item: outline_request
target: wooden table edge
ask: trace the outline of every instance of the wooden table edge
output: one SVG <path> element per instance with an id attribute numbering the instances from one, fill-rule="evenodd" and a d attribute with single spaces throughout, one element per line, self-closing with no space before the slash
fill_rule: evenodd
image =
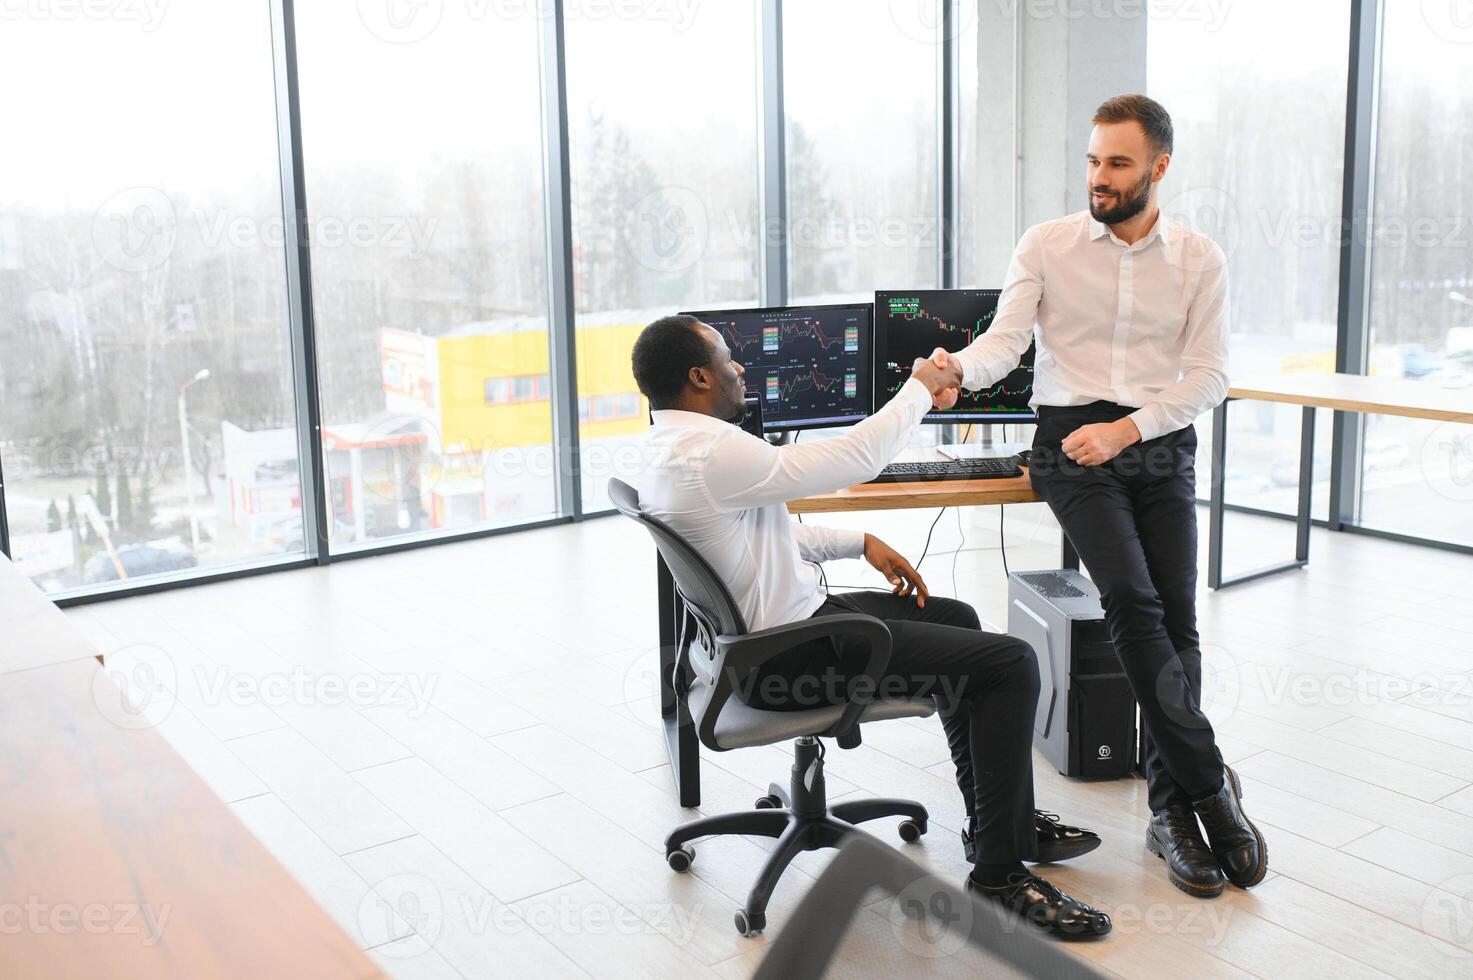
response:
<path id="1" fill-rule="evenodd" d="M 864 484 L 788 502 L 788 509 L 791 514 L 930 508 L 935 507 L 970 506 L 1037 502 L 1042 499 L 1034 493 L 1026 474 L 1020 477 L 957 481 L 933 481 L 906 483 Z"/>
<path id="2" fill-rule="evenodd" d="M 1460 411 L 1427 406 L 1407 405 L 1383 400 L 1302 393 L 1250 386 L 1231 386 L 1228 392 L 1228 398 L 1272 402 L 1361 413 L 1473 424 L 1473 411 Z M 1440 393 L 1449 389 L 1434 389 Z M 1473 402 L 1473 391 L 1468 396 Z"/>

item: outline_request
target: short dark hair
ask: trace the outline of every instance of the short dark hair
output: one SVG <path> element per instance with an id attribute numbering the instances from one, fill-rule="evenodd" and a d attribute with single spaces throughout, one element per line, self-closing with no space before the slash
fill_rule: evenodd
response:
<path id="1" fill-rule="evenodd" d="M 712 353 L 709 341 L 696 330 L 701 321 L 696 317 L 684 314 L 676 314 L 657 319 L 644 328 L 634 346 L 632 356 L 633 374 L 640 390 L 649 401 L 651 408 L 657 410 L 668 408 L 677 403 L 686 386 L 690 368 L 695 367 L 709 367 Z"/>
<path id="2" fill-rule="evenodd" d="M 1095 124 L 1135 121 L 1140 124 L 1155 154 L 1172 154 L 1174 145 L 1174 135 L 1172 122 L 1168 112 L 1156 101 L 1143 94 L 1125 94 L 1107 100 L 1098 107 L 1092 121 Z"/>

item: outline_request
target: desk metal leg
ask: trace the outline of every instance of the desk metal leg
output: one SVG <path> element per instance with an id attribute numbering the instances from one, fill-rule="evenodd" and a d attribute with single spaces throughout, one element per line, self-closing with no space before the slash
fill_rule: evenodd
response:
<path id="1" fill-rule="evenodd" d="M 691 808 L 698 806 L 700 801 L 699 744 L 686 701 L 676 695 L 675 672 L 680 652 L 681 626 L 684 610 L 675 589 L 673 578 L 664 560 L 657 553 L 657 570 L 660 710 L 670 763 L 681 806 Z"/>
<path id="2" fill-rule="evenodd" d="M 1210 589 L 1222 588 L 1222 551 L 1227 418 L 1228 399 L 1213 408 L 1212 425 L 1212 444 L 1210 474 L 1209 523 L 1208 546 L 1208 582 Z"/>
<path id="3" fill-rule="evenodd" d="M 1296 546 L 1294 559 L 1229 577 L 1223 576 L 1223 536 L 1224 532 L 1227 413 L 1228 401 L 1224 401 L 1214 409 L 1211 475 L 1212 481 L 1209 511 L 1208 586 L 1218 590 L 1307 565 L 1311 525 L 1315 410 L 1314 406 L 1304 406 L 1302 414 L 1298 503 L 1296 515 Z"/>
<path id="4" fill-rule="evenodd" d="M 1308 563 L 1312 511 L 1313 460 L 1315 417 L 1316 409 L 1312 406 L 1304 406 L 1303 411 L 1301 429 L 1300 480 L 1296 520 L 1296 563 L 1301 566 Z"/>

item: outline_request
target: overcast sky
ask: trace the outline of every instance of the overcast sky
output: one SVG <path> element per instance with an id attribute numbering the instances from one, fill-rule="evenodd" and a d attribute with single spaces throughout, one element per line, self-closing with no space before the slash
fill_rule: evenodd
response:
<path id="1" fill-rule="evenodd" d="M 113 0 L 114 18 L 98 20 L 34 15 L 63 7 L 28 0 L 0 7 L 0 130 L 7 142 L 0 160 L 0 204 L 93 209 L 111 193 L 139 184 L 221 201 L 247 187 L 274 194 L 277 160 L 268 3 L 209 0 Z M 338 0 L 297 5 L 308 165 L 335 171 L 364 162 L 409 176 L 442 161 L 539 154 L 538 22 L 532 0 Z M 755 4 L 729 0 L 568 0 L 569 84 L 575 123 L 592 108 L 620 119 L 641 141 L 646 155 L 677 152 L 713 126 L 748 147 L 755 127 Z M 890 134 L 911 132 L 920 113 L 930 134 L 936 52 L 913 0 L 787 0 L 787 104 L 831 159 L 863 158 Z M 1217 0 L 1226 13 L 1206 45 L 1200 19 L 1156 18 L 1151 24 L 1152 80 L 1169 73 L 1175 93 L 1208 95 L 1235 67 L 1293 78 L 1306 64 L 1343 63 L 1346 29 L 1341 0 Z M 1417 16 L 1411 0 L 1389 15 L 1386 74 L 1445 80 L 1449 97 L 1466 85 L 1473 46 L 1444 40 Z M 403 29 L 384 19 L 391 3 L 425 5 Z M 722 153 L 708 142 L 687 151 Z"/>

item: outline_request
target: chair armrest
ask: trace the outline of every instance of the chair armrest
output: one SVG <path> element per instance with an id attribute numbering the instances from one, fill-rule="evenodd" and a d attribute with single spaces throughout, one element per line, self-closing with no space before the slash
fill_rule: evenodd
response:
<path id="1" fill-rule="evenodd" d="M 843 635 L 854 635 L 867 643 L 868 655 L 863 671 L 850 679 L 851 690 L 839 721 L 823 735 L 842 736 L 856 725 L 861 714 L 871 701 L 890 659 L 892 647 L 891 633 L 881 620 L 864 614 L 848 613 L 809 619 L 738 636 L 716 636 L 712 696 L 698 724 L 702 742 L 713 746 L 715 725 L 721 709 L 734 692 L 737 678 L 771 659 L 808 641 Z"/>

